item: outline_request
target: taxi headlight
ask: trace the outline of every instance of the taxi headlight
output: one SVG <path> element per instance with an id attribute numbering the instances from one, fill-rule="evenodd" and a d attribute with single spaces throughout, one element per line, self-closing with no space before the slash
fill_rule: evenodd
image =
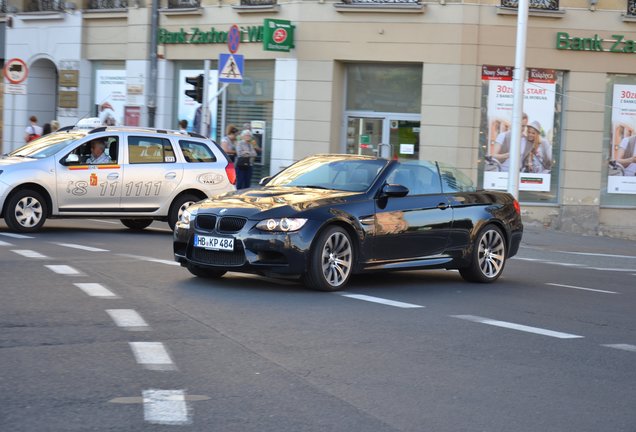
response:
<path id="1" fill-rule="evenodd" d="M 182 228 L 190 228 L 190 223 L 195 217 L 197 213 L 197 209 L 195 208 L 188 208 L 184 210 L 183 210 L 179 223 Z"/>
<path id="2" fill-rule="evenodd" d="M 302 218 L 280 218 L 278 219 L 268 219 L 260 221 L 256 224 L 256 228 L 260 230 L 272 232 L 292 232 L 300 230 L 304 226 L 308 219 Z"/>

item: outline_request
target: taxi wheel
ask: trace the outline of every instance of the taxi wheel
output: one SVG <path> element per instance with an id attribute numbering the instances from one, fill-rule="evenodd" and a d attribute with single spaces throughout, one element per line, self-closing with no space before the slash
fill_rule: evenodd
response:
<path id="1" fill-rule="evenodd" d="M 149 226 L 153 221 L 154 220 L 144 219 L 120 219 L 123 225 L 132 230 L 142 230 Z"/>
<path id="2" fill-rule="evenodd" d="M 313 246 L 311 253 L 310 263 L 306 274 L 302 279 L 306 286 L 310 288 L 322 291 L 336 291 L 344 288 L 348 281 L 352 273 L 354 258 L 354 254 L 353 245 L 350 237 L 346 230 L 337 226 L 332 226 L 321 233 L 319 237 Z"/>
<path id="3" fill-rule="evenodd" d="M 200 267 L 190 264 L 188 264 L 187 269 L 194 275 L 198 277 L 213 279 L 221 278 L 226 272 L 225 270 L 219 270 Z"/>
<path id="4" fill-rule="evenodd" d="M 170 228 L 174 230 L 176 223 L 181 217 L 184 210 L 191 205 L 200 200 L 197 196 L 190 194 L 183 194 L 185 195 L 178 196 L 173 202 L 170 208 L 168 216 L 168 223 Z"/>
<path id="5" fill-rule="evenodd" d="M 496 226 L 489 224 L 482 229 L 477 236 L 477 240 L 473 246 L 472 260 L 469 266 L 459 269 L 462 278 L 470 282 L 487 283 L 495 281 L 502 274 L 506 260 L 506 244 L 501 230 Z"/>
<path id="6" fill-rule="evenodd" d="M 11 230 L 19 232 L 33 232 L 39 230 L 45 222 L 48 212 L 46 201 L 41 194 L 32 190 L 26 189 L 18 192 L 11 197 L 7 204 L 5 217 L 5 221 L 7 225 Z"/>

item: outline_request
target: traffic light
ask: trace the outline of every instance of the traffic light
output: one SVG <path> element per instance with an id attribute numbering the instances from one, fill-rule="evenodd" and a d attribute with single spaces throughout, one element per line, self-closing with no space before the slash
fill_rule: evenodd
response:
<path id="1" fill-rule="evenodd" d="M 194 77 L 186 77 L 185 79 L 187 84 L 192 84 L 194 87 L 194 89 L 186 90 L 185 95 L 195 100 L 199 103 L 202 103 L 203 98 L 204 76 L 203 74 L 199 74 L 198 76 Z"/>

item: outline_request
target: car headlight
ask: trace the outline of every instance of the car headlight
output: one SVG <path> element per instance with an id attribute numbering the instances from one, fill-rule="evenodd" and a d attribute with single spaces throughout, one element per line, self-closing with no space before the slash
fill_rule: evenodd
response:
<path id="1" fill-rule="evenodd" d="M 260 230 L 272 232 L 291 232 L 300 230 L 304 226 L 308 219 L 300 218 L 281 218 L 279 219 L 268 219 L 260 221 L 256 224 L 256 228 Z"/>
<path id="2" fill-rule="evenodd" d="M 196 216 L 197 212 L 197 208 L 188 208 L 184 210 L 183 209 L 179 223 L 180 224 L 182 228 L 190 228 L 190 223 L 192 219 Z"/>

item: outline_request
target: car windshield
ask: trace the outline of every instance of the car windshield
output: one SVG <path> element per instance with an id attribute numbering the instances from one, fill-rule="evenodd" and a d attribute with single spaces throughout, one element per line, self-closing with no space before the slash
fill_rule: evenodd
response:
<path id="1" fill-rule="evenodd" d="M 267 186 L 303 187 L 321 189 L 330 189 L 356 192 L 367 191 L 383 168 L 387 165 L 388 161 L 383 159 L 359 159 L 355 158 L 349 159 L 324 156 L 318 156 L 302 160 L 281 172 L 268 182 Z"/>
<path id="2" fill-rule="evenodd" d="M 65 147 L 70 143 L 85 136 L 84 134 L 70 133 L 64 132 L 47 135 L 31 142 L 9 153 L 9 156 L 13 156 L 35 158 L 44 158 L 53 155 Z"/>

